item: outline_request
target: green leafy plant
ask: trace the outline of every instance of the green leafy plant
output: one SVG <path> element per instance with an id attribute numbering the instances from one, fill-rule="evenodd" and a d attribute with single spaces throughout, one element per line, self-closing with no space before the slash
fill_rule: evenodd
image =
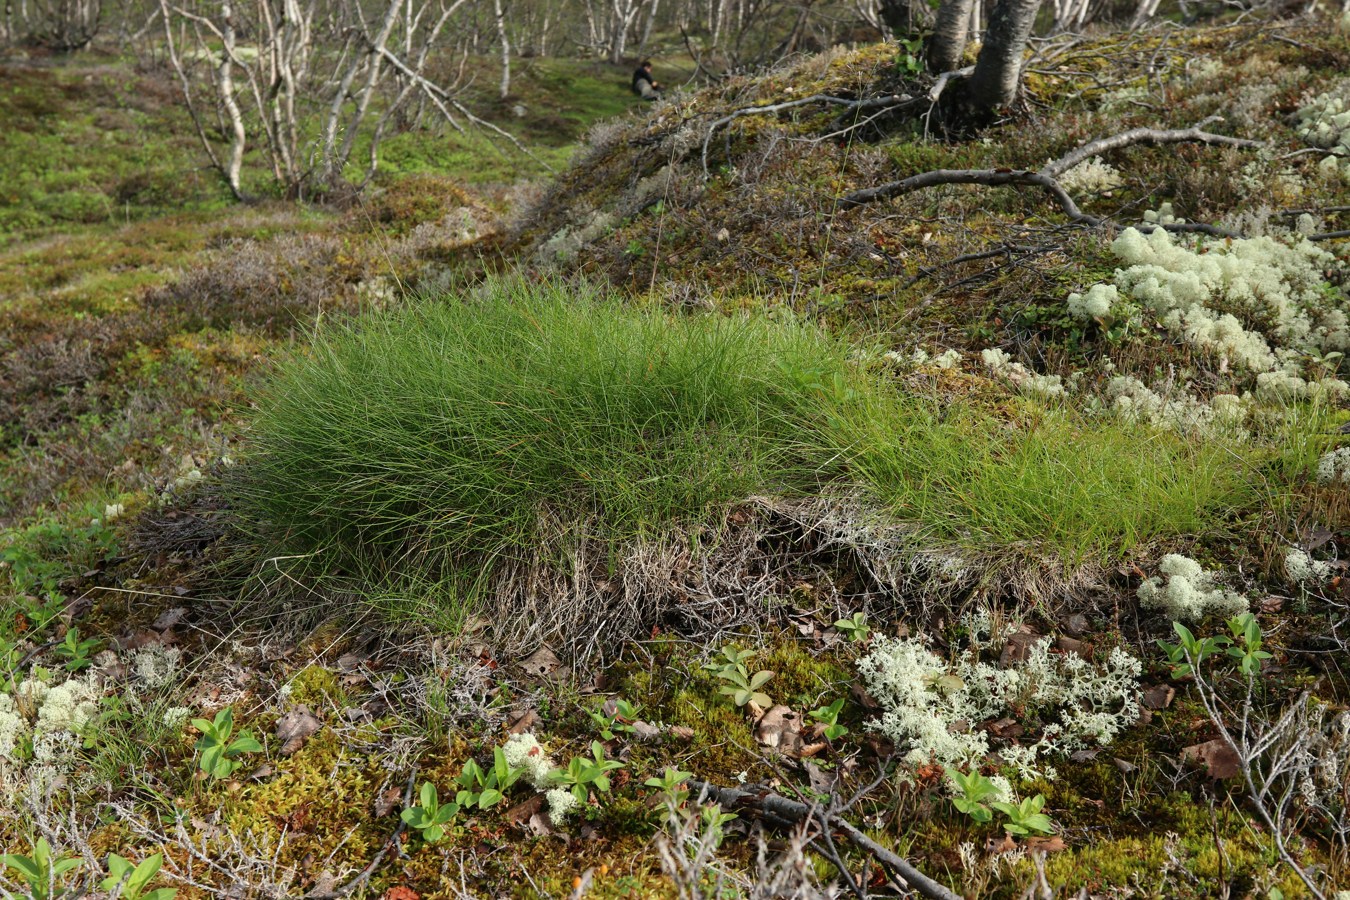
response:
<path id="1" fill-rule="evenodd" d="M 1029 835 L 1033 834 L 1048 835 L 1053 834 L 1054 830 L 1053 824 L 1049 817 L 1041 812 L 1046 800 L 1045 795 L 1037 794 L 1023 800 L 1017 804 L 1001 802 L 993 802 L 991 806 L 1006 816 L 1008 820 L 1003 826 L 1005 831 L 1012 835 Z"/>
<path id="2" fill-rule="evenodd" d="M 923 39 L 921 35 L 910 39 L 902 39 L 897 42 L 900 49 L 897 59 L 897 67 L 904 73 L 910 76 L 917 75 L 923 72 L 924 66 L 922 49 L 923 45 Z"/>
<path id="3" fill-rule="evenodd" d="M 16 870 L 27 885 L 33 900 L 44 900 L 56 896 L 61 896 L 63 892 L 52 893 L 52 888 L 66 873 L 80 864 L 80 860 L 72 855 L 59 855 L 54 858 L 49 844 L 45 838 L 38 838 L 31 849 L 31 855 L 13 853 L 0 855 L 0 865 Z"/>
<path id="4" fill-rule="evenodd" d="M 598 741 L 592 741 L 590 757 L 582 756 L 573 758 L 565 769 L 555 770 L 551 776 L 556 783 L 569 789 L 573 796 L 580 802 L 585 803 L 592 787 L 601 792 L 608 792 L 610 788 L 609 772 L 624 768 L 621 762 L 605 759 L 604 746 Z"/>
<path id="5" fill-rule="evenodd" d="M 1167 655 L 1169 662 L 1173 664 L 1172 674 L 1174 678 L 1180 678 L 1193 673 L 1205 659 L 1217 653 L 1232 642 L 1225 636 L 1215 636 L 1199 639 L 1184 625 L 1179 622 L 1173 622 L 1173 628 L 1179 639 L 1178 643 L 1171 644 L 1159 639 L 1157 642 Z"/>
<path id="6" fill-rule="evenodd" d="M 498 747 L 494 749 L 493 766 L 485 771 L 474 759 L 468 760 L 456 782 L 460 787 L 456 797 L 458 808 L 466 810 L 472 808 L 486 809 L 501 801 L 507 792 L 522 775 L 523 771 L 508 764 L 503 749 Z"/>
<path id="7" fill-rule="evenodd" d="M 993 813 L 984 801 L 998 794 L 999 790 L 990 780 L 975 770 L 967 775 L 953 769 L 948 772 L 957 787 L 963 794 L 953 798 L 953 805 L 961 812 L 982 824 L 992 821 Z"/>
<path id="8" fill-rule="evenodd" d="M 201 771 L 217 780 L 226 778 L 244 764 L 238 757 L 244 754 L 261 751 L 263 747 L 250 732 L 242 732 L 232 739 L 233 723 L 233 707 L 226 707 L 218 712 L 213 722 L 203 719 L 193 719 L 192 723 L 202 734 L 196 746 L 199 755 L 198 766 Z"/>
<path id="9" fill-rule="evenodd" d="M 850 641 L 857 643 L 865 642 L 870 635 L 871 630 L 866 620 L 864 612 L 858 612 L 847 618 L 838 620 L 834 623 L 834 627 L 845 634 Z"/>
<path id="10" fill-rule="evenodd" d="M 667 766 L 660 777 L 650 777 L 643 782 L 644 786 L 650 787 L 661 791 L 676 805 L 683 803 L 689 797 L 689 789 L 683 785 L 694 774 L 690 772 L 685 772 L 673 767 Z"/>
<path id="11" fill-rule="evenodd" d="M 623 699 L 616 699 L 613 714 L 606 713 L 603 707 L 597 710 L 587 712 L 599 730 L 602 738 L 607 741 L 614 740 L 618 733 L 631 733 L 635 730 L 632 723 L 637 720 L 639 707 Z"/>
<path id="12" fill-rule="evenodd" d="M 667 766 L 660 777 L 649 777 L 642 784 L 662 792 L 662 801 L 653 812 L 657 815 L 673 825 L 678 824 L 683 813 L 682 808 L 688 799 L 690 792 L 685 783 L 693 774 L 674 767 Z"/>
<path id="13" fill-rule="evenodd" d="M 841 697 L 830 704 L 807 712 L 810 718 L 824 726 L 823 733 L 827 740 L 833 741 L 848 733 L 848 727 L 838 722 L 838 717 L 846 700 Z"/>
<path id="14" fill-rule="evenodd" d="M 146 891 L 146 887 L 161 867 L 163 860 L 162 854 L 157 853 L 136 864 L 117 854 L 110 854 L 107 859 L 108 876 L 101 881 L 101 888 L 105 891 L 112 891 L 120 886 L 120 897 L 126 900 L 171 900 L 177 895 L 177 888 L 162 888 Z"/>
<path id="15" fill-rule="evenodd" d="M 92 656 L 102 645 L 100 641 L 94 638 L 80 639 L 78 629 L 72 626 L 66 631 L 63 641 L 55 647 L 55 651 L 58 655 L 67 658 L 63 668 L 70 672 L 76 672 L 88 667 L 92 664 Z"/>
<path id="16" fill-rule="evenodd" d="M 702 807 L 700 816 L 703 833 L 711 843 L 714 849 L 720 845 L 724 836 L 724 826 L 737 818 L 737 814 L 724 812 L 719 804 L 712 804 Z"/>
<path id="17" fill-rule="evenodd" d="M 719 687 L 719 692 L 732 698 L 737 707 L 741 707 L 752 701 L 763 708 L 772 705 L 771 697 L 759 690 L 775 674 L 770 671 L 760 671 L 751 675 L 746 663 L 753 655 L 753 651 L 738 651 L 729 646 L 722 649 L 722 658 L 704 666 L 719 679 L 729 683 Z"/>
<path id="18" fill-rule="evenodd" d="M 440 840 L 445 834 L 445 826 L 461 811 L 457 803 L 440 804 L 436 786 L 430 782 L 424 782 L 419 793 L 419 803 L 403 810 L 400 817 L 403 822 L 420 833 L 425 842 L 434 843 Z"/>
<path id="19" fill-rule="evenodd" d="M 1259 624 L 1254 614 L 1247 612 L 1229 619 L 1227 623 L 1234 644 L 1227 649 L 1227 655 L 1238 660 L 1239 671 L 1250 677 L 1259 673 L 1262 661 L 1272 657 L 1271 653 L 1261 649 L 1262 637 Z"/>

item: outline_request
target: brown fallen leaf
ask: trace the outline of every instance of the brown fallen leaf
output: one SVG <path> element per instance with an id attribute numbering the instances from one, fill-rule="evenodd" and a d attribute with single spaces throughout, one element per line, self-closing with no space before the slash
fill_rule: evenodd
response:
<path id="1" fill-rule="evenodd" d="M 276 727 L 276 739 L 283 742 L 279 752 L 283 755 L 289 755 L 298 751 L 303 745 L 306 739 L 322 728 L 322 723 L 314 716 L 309 708 L 302 704 L 282 716 L 278 721 Z"/>
<path id="2" fill-rule="evenodd" d="M 1217 739 L 1184 748 L 1180 754 L 1183 761 L 1193 765 L 1204 765 L 1209 775 L 1216 780 L 1222 780 L 1234 777 L 1240 773 L 1240 760 L 1234 748 L 1223 739 Z"/>
<path id="3" fill-rule="evenodd" d="M 1023 625 L 1021 630 L 1010 635 L 1000 655 L 999 664 L 1001 668 L 1008 668 L 1027 659 L 1033 646 L 1043 637 Z"/>
<path id="4" fill-rule="evenodd" d="M 1141 694 L 1140 701 L 1145 708 L 1153 710 L 1162 710 L 1170 706 L 1176 694 L 1175 689 L 1168 685 L 1159 684 L 1145 688 Z"/>
<path id="5" fill-rule="evenodd" d="M 529 817 L 528 826 L 531 832 L 537 836 L 543 836 L 557 833 L 557 831 L 548 815 L 539 811 Z"/>
<path id="6" fill-rule="evenodd" d="M 1088 658 L 1091 654 L 1085 649 L 1086 645 L 1083 642 L 1074 638 L 1063 636 L 1059 636 L 1056 641 L 1056 649 L 1063 653 L 1076 655 Z"/>
<path id="7" fill-rule="evenodd" d="M 781 750 L 786 753 L 791 749 L 799 749 L 801 742 L 800 733 L 802 722 L 800 715 L 787 706 L 779 704 L 772 707 L 761 716 L 755 727 L 755 738 L 760 745 Z"/>
<path id="8" fill-rule="evenodd" d="M 519 663 L 521 669 L 529 677 L 546 680 L 554 680 L 558 679 L 563 668 L 562 662 L 550 648 L 542 644 L 539 648 Z"/>
<path id="9" fill-rule="evenodd" d="M 691 741 L 695 735 L 694 728 L 687 726 L 670 726 L 669 731 L 670 735 L 678 740 L 685 742 Z"/>
<path id="10" fill-rule="evenodd" d="M 1043 837 L 1029 836 L 1023 840 L 1023 845 L 1029 852 L 1044 853 L 1060 852 L 1067 849 L 1067 845 L 1060 836 Z"/>
<path id="11" fill-rule="evenodd" d="M 1076 638 L 1080 637 L 1088 632 L 1090 624 L 1086 616 L 1080 613 L 1075 613 L 1065 618 L 1061 624 L 1064 631 L 1069 635 Z"/>
<path id="12" fill-rule="evenodd" d="M 380 794 L 374 802 L 373 807 L 374 812 L 377 817 L 383 817 L 390 814 L 401 805 L 403 795 L 401 789 L 392 786 Z"/>
<path id="13" fill-rule="evenodd" d="M 183 607 L 176 607 L 160 613 L 151 625 L 151 629 L 157 632 L 163 632 L 172 628 L 180 623 L 187 616 L 187 609 Z"/>
<path id="14" fill-rule="evenodd" d="M 660 728 L 642 720 L 636 720 L 631 724 L 633 736 L 639 741 L 652 741 L 657 739 L 661 736 L 662 732 Z"/>
<path id="15" fill-rule="evenodd" d="M 508 733 L 513 734 L 521 734 L 530 731 L 540 721 L 539 717 L 534 709 L 526 709 L 508 726 Z"/>
<path id="16" fill-rule="evenodd" d="M 529 823 L 533 816 L 544 811 L 546 800 L 545 795 L 540 794 L 535 795 L 507 809 L 504 815 L 508 822 L 517 825 Z"/>

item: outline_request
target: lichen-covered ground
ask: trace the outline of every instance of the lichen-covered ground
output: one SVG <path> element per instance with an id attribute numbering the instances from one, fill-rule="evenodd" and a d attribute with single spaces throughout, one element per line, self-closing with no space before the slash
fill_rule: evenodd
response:
<path id="1" fill-rule="evenodd" d="M 1350 888 L 1350 684 L 1346 683 L 1350 477 L 1344 354 L 1350 345 L 1341 232 L 1350 182 L 1350 37 L 1333 22 L 1250 21 L 1038 43 L 1019 106 L 978 133 L 946 133 L 937 117 L 852 118 L 835 102 L 726 119 L 733 111 L 821 94 L 844 100 L 927 89 L 894 45 L 843 49 L 664 101 L 593 129 L 564 174 L 504 199 L 432 174 L 404 175 L 346 212 L 262 205 L 147 218 L 16 240 L 0 251 L 0 577 L 0 852 L 0 894 L 99 889 L 114 856 L 161 862 L 152 884 L 186 897 L 809 896 L 900 892 L 894 873 L 847 839 L 835 816 L 962 896 L 1330 897 Z M 548 497 L 523 493 L 538 545 L 433 543 L 442 528 L 489 533 L 484 522 L 402 496 L 406 533 L 386 534 L 388 485 L 412 477 L 419 453 L 374 453 L 358 478 L 268 432 L 269 378 L 323 369 L 336 327 L 382 329 L 417 297 L 490 310 L 501 294 L 528 311 L 536 294 L 583 296 L 619 310 L 597 357 L 632 367 L 619 336 L 714 316 L 825 349 L 783 360 L 753 408 L 773 422 L 708 411 L 686 435 L 662 432 L 668 409 L 645 393 L 631 453 L 683 459 L 681 441 L 745 440 L 727 475 L 744 492 L 617 524 L 585 462 L 627 396 L 519 365 L 521 382 L 481 378 L 444 414 L 486 421 L 527 387 L 587 422 L 584 440 L 540 414 L 520 442 L 476 433 L 521 483 L 542 463 L 522 443 L 566 447 Z M 1180 143 L 1113 150 L 1059 179 L 1101 227 L 1074 225 L 1038 190 L 949 185 L 848 209 L 845 193 L 933 169 L 1037 169 L 1086 142 L 1137 127 L 1184 128 L 1200 124 L 1262 147 Z M 629 381 L 650 377 L 681 410 L 715 394 L 670 353 L 643 356 Z M 806 823 L 700 802 L 692 780 L 813 806 Z M 297 511 L 287 532 L 260 520 L 250 498 L 312 481 L 345 495 Z M 357 402 L 343 427 L 376 445 L 425 408 Z M 469 473 L 473 448 L 427 446 L 434 465 Z M 325 372 L 377 384 L 393 354 Z M 653 467 L 653 498 L 708 474 Z M 542 324 L 521 355 L 566 348 Z M 1229 238 L 1157 230 L 1190 222 L 1224 228 Z M 470 358 L 473 347 L 425 345 L 427 358 Z M 59 101 L 24 79 L 25 107 Z M 42 871 L 39 841 L 72 865 Z"/>

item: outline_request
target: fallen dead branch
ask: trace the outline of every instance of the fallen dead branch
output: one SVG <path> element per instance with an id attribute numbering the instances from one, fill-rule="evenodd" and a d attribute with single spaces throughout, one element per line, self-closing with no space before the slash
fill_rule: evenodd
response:
<path id="1" fill-rule="evenodd" d="M 689 784 L 692 794 L 710 802 L 719 803 L 724 809 L 756 813 L 758 817 L 771 824 L 795 824 L 813 819 L 819 820 L 824 832 L 839 831 L 856 847 L 876 860 L 901 884 L 932 900 L 960 900 L 959 895 L 921 872 L 906 860 L 872 840 L 846 820 L 821 809 L 788 799 L 767 791 L 752 792 L 731 788 L 720 788 L 707 782 L 691 780 Z"/>
<path id="2" fill-rule="evenodd" d="M 919 190 L 946 184 L 973 184 L 985 186 L 1029 186 L 1042 188 L 1072 221 L 1092 227 L 1103 225 L 1106 220 L 1083 211 L 1057 178 L 1081 162 L 1108 151 L 1142 143 L 1159 144 L 1190 142 L 1235 146 L 1245 148 L 1262 146 L 1262 142 L 1205 132 L 1201 128 L 1213 120 L 1212 116 L 1192 128 L 1168 130 L 1140 128 L 1088 142 L 1036 171 L 1019 169 L 984 169 L 936 170 L 843 195 L 839 201 L 841 207 L 848 208 L 889 199 Z M 1200 223 L 1168 223 L 1155 226 L 1141 226 L 1140 230 L 1147 233 L 1158 227 L 1177 233 L 1200 233 L 1217 237 L 1238 238 L 1239 234 L 1216 226 Z"/>
<path id="3" fill-rule="evenodd" d="M 938 77 L 926 92 L 916 97 L 908 94 L 890 94 L 856 100 L 827 94 L 817 94 L 794 100 L 761 106 L 739 108 L 712 122 L 709 126 L 703 142 L 701 157 L 704 177 L 710 177 L 708 162 L 709 147 L 716 132 L 739 118 L 754 115 L 765 115 L 816 104 L 832 105 L 844 108 L 844 115 L 861 112 L 896 112 L 926 104 L 930 112 L 952 80 L 968 76 L 973 70 L 973 66 L 946 72 Z M 842 128 L 842 115 L 831 128 Z"/>

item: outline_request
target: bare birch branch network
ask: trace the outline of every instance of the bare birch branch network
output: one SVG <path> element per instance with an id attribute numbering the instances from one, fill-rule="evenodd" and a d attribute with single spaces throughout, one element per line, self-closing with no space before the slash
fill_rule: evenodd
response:
<path id="1" fill-rule="evenodd" d="M 1093 227 L 1103 225 L 1105 219 L 1084 212 L 1057 178 L 1080 163 L 1102 153 L 1142 143 L 1159 144 L 1194 142 L 1249 148 L 1264 146 L 1262 142 L 1206 132 L 1201 127 L 1214 119 L 1208 119 L 1191 128 L 1170 130 L 1138 128 L 1086 143 L 1038 170 L 994 169 L 934 170 L 844 195 L 839 200 L 841 207 L 848 208 L 886 200 L 916 191 L 947 184 L 968 184 L 992 187 L 1005 186 L 1029 186 L 1043 189 L 1071 221 Z M 1140 225 L 1140 230 L 1147 232 L 1158 226 L 1172 232 L 1199 233 L 1219 237 L 1239 237 L 1236 233 L 1216 226 L 1200 223 L 1169 223 L 1156 226 Z"/>

